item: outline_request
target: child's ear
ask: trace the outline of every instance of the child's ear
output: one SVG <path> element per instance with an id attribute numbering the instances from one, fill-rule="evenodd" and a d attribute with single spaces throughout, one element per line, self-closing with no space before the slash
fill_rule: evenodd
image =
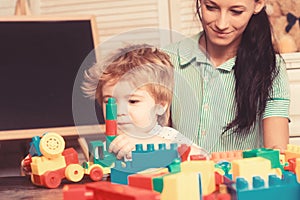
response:
<path id="1" fill-rule="evenodd" d="M 163 115 L 166 111 L 168 107 L 168 104 L 166 103 L 162 104 L 157 104 L 156 107 L 156 114 L 159 115 Z"/>

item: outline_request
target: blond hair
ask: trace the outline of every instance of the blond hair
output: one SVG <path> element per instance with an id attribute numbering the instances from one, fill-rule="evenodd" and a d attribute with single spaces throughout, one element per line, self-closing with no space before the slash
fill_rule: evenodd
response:
<path id="1" fill-rule="evenodd" d="M 173 66 L 171 63 L 167 54 L 152 46 L 145 44 L 140 44 L 138 45 L 131 45 L 119 49 L 105 60 L 100 63 L 97 63 L 85 72 L 84 78 L 85 79 L 82 85 L 82 90 L 87 97 L 97 100 L 100 105 L 102 104 L 103 100 L 102 89 L 105 84 L 110 81 L 117 83 L 120 79 L 128 81 L 137 88 L 144 87 L 154 99 L 157 104 L 167 105 L 167 111 L 162 115 L 158 116 L 158 123 L 163 126 L 167 125 L 170 111 L 170 104 L 172 100 L 174 79 L 173 70 Z"/>

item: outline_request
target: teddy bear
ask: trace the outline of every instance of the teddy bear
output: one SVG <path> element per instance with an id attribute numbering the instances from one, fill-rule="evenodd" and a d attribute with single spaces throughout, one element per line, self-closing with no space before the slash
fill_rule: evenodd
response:
<path id="1" fill-rule="evenodd" d="M 273 40 L 276 48 L 281 53 L 300 52 L 300 0 L 268 0 L 266 4 L 266 8 L 270 21 L 272 25 L 274 36 Z"/>

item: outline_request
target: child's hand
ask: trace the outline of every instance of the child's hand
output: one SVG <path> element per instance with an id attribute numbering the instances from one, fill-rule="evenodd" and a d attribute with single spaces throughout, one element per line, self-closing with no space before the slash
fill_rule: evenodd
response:
<path id="1" fill-rule="evenodd" d="M 120 159 L 124 157 L 127 159 L 131 159 L 132 158 L 131 153 L 135 148 L 135 145 L 138 144 L 144 144 L 142 145 L 150 144 L 154 144 L 156 145 L 162 143 L 170 144 L 172 141 L 162 138 L 158 136 L 152 136 L 148 138 L 137 138 L 131 137 L 126 134 L 120 134 L 112 141 L 109 147 L 108 151 L 116 154 L 117 159 Z"/>
<path id="2" fill-rule="evenodd" d="M 136 142 L 137 144 L 138 142 L 138 140 L 128 136 L 129 135 L 123 134 L 119 135 L 111 142 L 108 151 L 112 153 L 112 152 L 116 154 L 117 159 L 120 159 L 126 156 L 127 159 L 131 159 L 131 151 L 134 150 Z"/>
<path id="3" fill-rule="evenodd" d="M 194 155 L 198 155 L 208 160 L 210 157 L 210 155 L 208 151 L 203 148 L 198 146 L 194 144 L 190 146 L 191 148 L 191 152 L 190 150 L 189 156 Z"/>

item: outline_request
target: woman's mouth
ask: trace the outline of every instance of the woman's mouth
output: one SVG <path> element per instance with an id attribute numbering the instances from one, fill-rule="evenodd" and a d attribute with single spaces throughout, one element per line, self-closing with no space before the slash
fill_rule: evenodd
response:
<path id="1" fill-rule="evenodd" d="M 226 37 L 232 32 L 225 32 L 221 31 L 213 30 L 216 34 L 218 37 Z"/>

